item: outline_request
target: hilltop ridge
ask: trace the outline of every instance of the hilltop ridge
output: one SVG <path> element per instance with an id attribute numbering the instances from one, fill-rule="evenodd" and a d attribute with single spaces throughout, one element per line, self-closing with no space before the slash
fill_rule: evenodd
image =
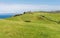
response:
<path id="1" fill-rule="evenodd" d="M 20 14 L 10 17 L 12 18 L 7 18 L 3 20 L 0 20 L 0 31 L 1 29 L 0 34 L 1 34 L 0 37 L 3 38 L 60 38 L 60 23 L 58 23 L 60 20 L 60 13 L 43 13 L 39 12 L 35 12 L 33 13 L 28 13 Z"/>

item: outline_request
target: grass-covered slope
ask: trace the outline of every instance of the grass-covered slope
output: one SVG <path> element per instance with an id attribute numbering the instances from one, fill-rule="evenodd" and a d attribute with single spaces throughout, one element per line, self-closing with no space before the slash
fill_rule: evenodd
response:
<path id="1" fill-rule="evenodd" d="M 2 20 L 0 20 L 0 38 L 60 38 L 60 13 L 43 13 L 35 12 L 37 13 L 33 13 L 29 14 L 29 13 L 18 16 L 13 17 Z"/>

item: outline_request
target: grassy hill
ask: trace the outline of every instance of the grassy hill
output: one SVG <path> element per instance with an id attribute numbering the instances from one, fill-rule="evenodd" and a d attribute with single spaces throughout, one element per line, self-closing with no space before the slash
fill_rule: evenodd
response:
<path id="1" fill-rule="evenodd" d="M 60 38 L 60 13 L 44 13 L 36 12 L 32 12 L 34 13 L 29 13 L 23 14 L 19 16 L 13 16 L 13 17 L 0 20 L 0 38 Z"/>

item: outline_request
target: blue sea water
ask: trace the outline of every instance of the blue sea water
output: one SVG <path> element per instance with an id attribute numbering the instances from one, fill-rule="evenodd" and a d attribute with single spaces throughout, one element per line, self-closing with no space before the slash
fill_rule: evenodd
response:
<path id="1" fill-rule="evenodd" d="M 13 16 L 14 15 L 0 15 L 0 19 L 9 18 Z"/>
<path id="2" fill-rule="evenodd" d="M 11 13 L 7 13 L 5 14 L 0 14 L 0 19 L 9 18 L 17 14 Z M 19 14 L 20 14 L 20 13 L 19 12 Z"/>
<path id="3" fill-rule="evenodd" d="M 0 18 L 9 18 L 11 16 L 9 15 L 0 15 Z"/>
<path id="4" fill-rule="evenodd" d="M 11 15 L 0 15 L 0 19 L 7 18 L 11 17 Z"/>

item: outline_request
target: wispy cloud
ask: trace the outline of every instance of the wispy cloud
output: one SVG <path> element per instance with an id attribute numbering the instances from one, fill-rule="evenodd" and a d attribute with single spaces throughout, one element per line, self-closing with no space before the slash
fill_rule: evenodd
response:
<path id="1" fill-rule="evenodd" d="M 34 11 L 39 11 L 40 10 L 45 11 L 56 10 L 60 10 L 60 6 L 59 5 L 55 6 L 57 5 L 35 5 L 23 4 L 8 4 L 0 3 L 0 13 L 19 13 L 20 11 L 20 13 L 24 11 L 31 11 L 29 10 Z"/>

